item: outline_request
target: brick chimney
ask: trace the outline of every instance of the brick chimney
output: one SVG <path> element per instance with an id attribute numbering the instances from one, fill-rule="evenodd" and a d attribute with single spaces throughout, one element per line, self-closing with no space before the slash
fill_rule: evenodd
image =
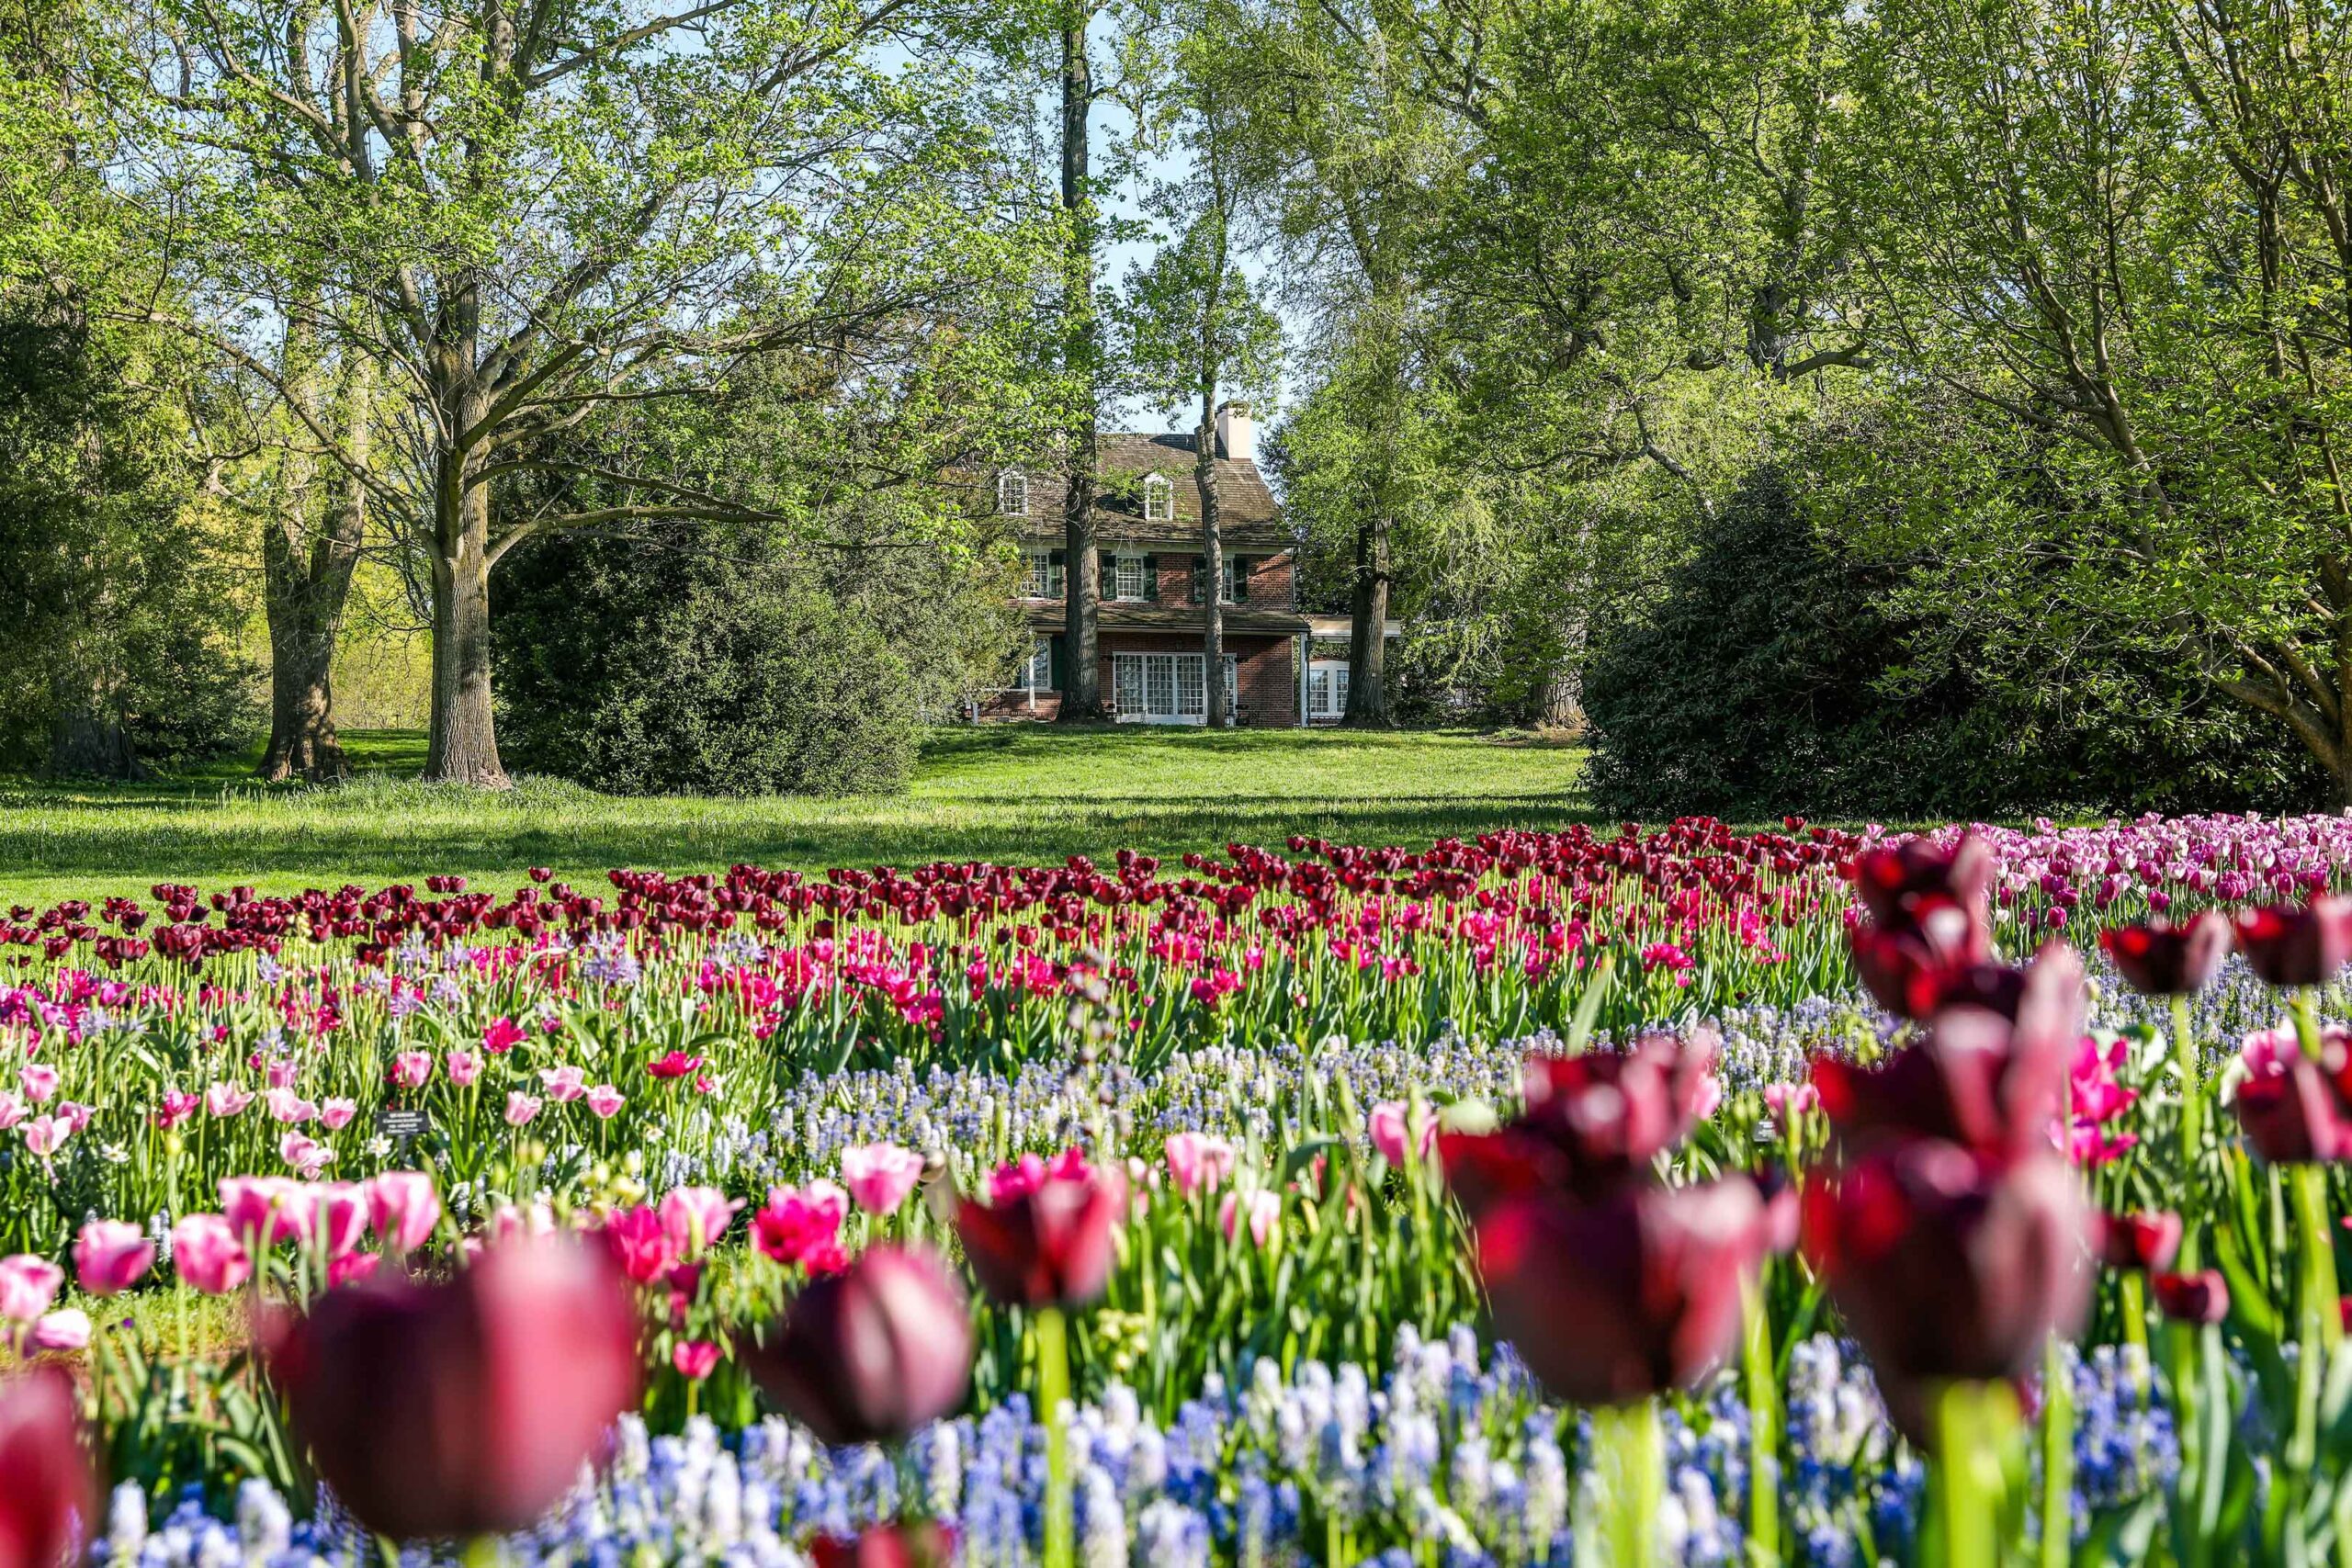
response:
<path id="1" fill-rule="evenodd" d="M 1218 455 L 1227 459 L 1254 462 L 1254 430 L 1250 405 L 1245 402 L 1228 401 L 1217 410 L 1216 419 Z"/>

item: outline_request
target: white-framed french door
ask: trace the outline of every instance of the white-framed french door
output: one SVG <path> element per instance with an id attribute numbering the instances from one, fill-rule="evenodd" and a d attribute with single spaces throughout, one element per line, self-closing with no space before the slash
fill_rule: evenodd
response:
<path id="1" fill-rule="evenodd" d="M 1204 655 L 1197 653 L 1113 653 L 1113 697 L 1118 722 L 1202 725 L 1206 723 Z M 1234 708 L 1238 683 L 1238 660 L 1234 655 L 1225 656 L 1224 671 L 1228 712 Z"/>

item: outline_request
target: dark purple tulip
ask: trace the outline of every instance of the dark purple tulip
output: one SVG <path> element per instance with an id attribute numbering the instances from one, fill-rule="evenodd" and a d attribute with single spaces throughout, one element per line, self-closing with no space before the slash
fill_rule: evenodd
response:
<path id="1" fill-rule="evenodd" d="M 1914 839 L 1894 847 L 1871 851 L 1856 859 L 1853 872 L 1857 894 L 1883 929 L 1917 929 L 1928 912 L 1940 908 L 1956 908 L 1982 930 L 1993 868 L 1991 853 L 1974 835 L 1965 835 L 1947 849 L 1922 839 Z"/>
<path id="2" fill-rule="evenodd" d="M 2329 982 L 2352 960 L 2352 897 L 2324 893 L 2303 906 L 2271 905 L 2247 909 L 2237 917 L 2235 932 L 2238 943 L 2257 976 L 2268 984 L 2280 987 L 2314 987 Z"/>
<path id="3" fill-rule="evenodd" d="M 1114 1259 L 1115 1229 L 1125 1209 L 1125 1185 L 1114 1176 L 1091 1171 L 1081 1175 L 1048 1175 L 1026 1191 L 1001 1191 L 991 1205 L 967 1199 L 957 1206 L 956 1226 L 973 1271 L 989 1295 L 1004 1305 L 1083 1305 L 1102 1292 Z"/>
<path id="4" fill-rule="evenodd" d="M 2168 1269 L 2177 1252 L 2184 1231 L 2180 1215 L 2166 1210 L 2104 1215 L 2098 1257 L 2107 1267 L 2120 1270 L 2155 1271 Z"/>
<path id="5" fill-rule="evenodd" d="M 2325 1068 L 2290 1045 L 2273 1059 L 2272 1070 L 2256 1072 L 2239 1084 L 2233 1106 L 2248 1145 L 2268 1164 L 2286 1164 L 2339 1161 L 2352 1156 L 2352 1108 L 2347 1108 L 2339 1081 L 2330 1074 L 2342 1068 L 2340 1046 L 2335 1053 L 2339 1060 Z"/>
<path id="6" fill-rule="evenodd" d="M 2233 944 L 2230 922 L 2218 912 L 2208 910 L 2177 926 L 2159 916 L 2141 924 L 2112 929 L 2102 933 L 2101 943 L 2127 984 L 2147 995 L 2186 995 L 2201 989 L 2213 980 Z"/>
<path id="7" fill-rule="evenodd" d="M 2205 1325 L 2220 1323 L 2227 1316 L 2230 1302 L 2226 1282 L 2220 1271 L 2209 1269 L 2191 1274 L 2158 1273 L 2152 1278 L 2153 1293 L 2159 1309 L 2167 1318 L 2193 1324 Z"/>
<path id="8" fill-rule="evenodd" d="M 1916 1385 L 1947 1380 L 1989 1380 L 2022 1376 L 2037 1363 L 2048 1335 L 2077 1328 L 2088 1302 L 2092 1280 L 2087 1253 L 2094 1221 L 2075 1175 L 2053 1153 L 2011 1159 L 1980 1156 L 1952 1144 L 1920 1140 L 1891 1147 L 1810 1187 L 1805 1199 L 1804 1247 L 1883 1383 Z"/>
<path id="9" fill-rule="evenodd" d="M 1697 1187 L 1627 1189 L 1597 1202 L 1581 1202 L 1554 1193 L 1501 1201 L 1480 1216 L 1476 1228 L 1478 1262 L 1498 1327 L 1551 1393 L 1581 1404 L 1624 1403 L 1673 1388 L 1691 1388 L 1725 1359 L 1737 1340 L 1744 1283 L 1754 1277 L 1768 1244 L 1766 1206 L 1751 1181 L 1736 1177 Z"/>
<path id="10" fill-rule="evenodd" d="M 899 1440 L 926 1422 L 951 1415 L 961 1405 L 968 1385 L 973 1347 L 969 1310 L 963 1293 L 935 1257 L 924 1250 L 879 1246 L 867 1248 L 842 1273 L 814 1280 L 792 1301 L 773 1344 L 743 1352 L 748 1366 L 771 1398 L 824 1442 L 836 1446 Z"/>
<path id="11" fill-rule="evenodd" d="M 2082 967 L 2070 948 L 2053 942 L 2022 972 L 1987 968 L 1952 972 L 1923 1037 L 1874 1066 L 1860 1066 L 1829 1056 L 1815 1058 L 1810 1075 L 1833 1127 L 1850 1151 L 1886 1142 L 1920 1137 L 1954 1142 L 1981 1151 L 2015 1153 L 2047 1146 L 2049 1126 L 2063 1106 L 2068 1068 L 2081 1036 L 2085 998 Z"/>
<path id="12" fill-rule="evenodd" d="M 93 1519 L 96 1490 L 88 1457 L 83 1446 L 76 1397 L 67 1375 L 53 1369 L 37 1369 L 0 1382 L 0 1568 L 62 1568 L 72 1555 L 77 1526 Z"/>
<path id="13" fill-rule="evenodd" d="M 492 1248 L 448 1283 L 426 1284 L 387 1273 L 326 1292 L 305 1317 L 278 1328 L 267 1348 L 267 1363 L 319 1474 L 368 1529 L 394 1539 L 465 1539 L 526 1528 L 567 1493 L 616 1417 L 636 1404 L 639 1382 L 638 1324 L 620 1275 L 604 1257 L 574 1244 L 550 1241 Z"/>

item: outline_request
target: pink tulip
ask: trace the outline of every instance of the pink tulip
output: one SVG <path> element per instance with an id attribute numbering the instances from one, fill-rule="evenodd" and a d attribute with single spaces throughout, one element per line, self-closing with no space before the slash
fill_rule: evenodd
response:
<path id="1" fill-rule="evenodd" d="M 1209 1134 L 1185 1131 L 1170 1136 L 1165 1143 L 1165 1156 L 1170 1178 L 1180 1194 L 1188 1195 L 1204 1187 L 1216 1188 L 1230 1178 L 1237 1162 L 1237 1153 L 1229 1140 Z"/>
<path id="2" fill-rule="evenodd" d="M 389 1077 L 391 1083 L 397 1087 L 411 1089 L 421 1088 L 429 1081 L 433 1071 L 433 1058 L 429 1053 L 423 1051 L 409 1051 L 396 1054 Z"/>
<path id="3" fill-rule="evenodd" d="M 1374 1104 L 1368 1116 L 1368 1133 L 1374 1147 L 1392 1166 L 1401 1168 L 1408 1163 L 1408 1145 L 1414 1134 L 1408 1128 L 1408 1108 L 1406 1101 L 1387 1100 Z M 1420 1114 L 1418 1134 L 1419 1153 L 1425 1158 L 1434 1147 L 1436 1139 L 1435 1119 L 1425 1107 Z"/>
<path id="4" fill-rule="evenodd" d="M 468 1051 L 453 1051 L 447 1054 L 446 1063 L 448 1075 L 453 1084 L 461 1088 L 472 1086 L 479 1077 L 481 1067 L 481 1058 Z"/>
<path id="5" fill-rule="evenodd" d="M 238 1289 L 251 1276 L 252 1261 L 230 1222 L 222 1214 L 198 1213 L 181 1218 L 171 1233 L 174 1268 L 181 1280 L 201 1293 L 220 1296 Z"/>
<path id="6" fill-rule="evenodd" d="M 350 1123 L 357 1114 L 356 1101 L 346 1099 L 330 1099 L 322 1102 L 319 1109 L 319 1119 L 328 1130 L 340 1130 Z"/>
<path id="7" fill-rule="evenodd" d="M 1261 1249 L 1265 1247 L 1281 1217 L 1279 1194 L 1261 1188 L 1246 1195 L 1229 1190 L 1224 1196 L 1218 1211 L 1219 1226 L 1228 1242 L 1234 1241 L 1243 1213 L 1241 1205 L 1247 1203 L 1247 1224 L 1253 1243 Z"/>
<path id="8" fill-rule="evenodd" d="M 222 1213 L 234 1235 L 250 1246 L 255 1237 L 264 1247 L 289 1240 L 308 1240 L 312 1210 L 299 1184 L 283 1177 L 241 1177 L 225 1179 L 219 1184 Z"/>
<path id="9" fill-rule="evenodd" d="M 44 1102 L 54 1095 L 60 1084 L 60 1076 L 56 1068 L 46 1064 L 33 1063 L 20 1068 L 20 1082 L 26 1098 L 35 1103 Z"/>
<path id="10" fill-rule="evenodd" d="M 681 1341 L 673 1348 L 672 1356 L 673 1364 L 681 1375 L 691 1381 L 698 1382 L 707 1378 L 716 1370 L 720 1359 L 720 1348 L 712 1341 Z"/>
<path id="11" fill-rule="evenodd" d="M 520 1127 L 528 1123 L 537 1115 L 543 1105 L 541 1099 L 518 1091 L 510 1091 L 504 1112 L 504 1121 L 509 1126 Z"/>
<path id="12" fill-rule="evenodd" d="M 35 1325 L 29 1338 L 30 1348 L 36 1350 L 71 1353 L 86 1349 L 91 1337 L 92 1324 L 86 1314 L 79 1309 L 63 1309 L 44 1314 Z"/>
<path id="13" fill-rule="evenodd" d="M 209 1114 L 216 1118 L 226 1119 L 238 1115 L 252 1103 L 254 1097 L 232 1084 L 216 1083 L 208 1087 L 204 1099 L 205 1107 Z"/>
<path id="14" fill-rule="evenodd" d="M 96 1220 L 83 1226 L 74 1250 L 76 1276 L 83 1290 L 95 1296 L 106 1297 L 117 1294 L 142 1277 L 153 1264 L 155 1247 L 139 1226 L 123 1221 Z"/>
<path id="15" fill-rule="evenodd" d="M 584 1080 L 584 1069 L 576 1066 L 564 1066 L 542 1070 L 540 1075 L 547 1098 L 560 1104 L 571 1102 L 582 1098 L 587 1091 Z"/>
<path id="16" fill-rule="evenodd" d="M 367 1198 L 371 1223 L 387 1247 L 402 1258 L 423 1247 L 432 1235 L 443 1210 L 431 1177 L 416 1171 L 384 1172 L 367 1184 Z"/>
<path id="17" fill-rule="evenodd" d="M 841 1167 L 843 1185 L 856 1203 L 870 1213 L 886 1214 L 896 1211 L 918 1184 L 925 1164 L 922 1156 L 910 1149 L 886 1142 L 846 1148 L 842 1155 Z"/>
<path id="18" fill-rule="evenodd" d="M 672 1250 L 682 1258 L 691 1258 L 716 1243 L 726 1232 L 735 1213 L 744 1206 L 741 1201 L 730 1201 L 722 1191 L 707 1187 L 682 1187 L 668 1193 L 659 1205 L 659 1216 Z"/>
<path id="19" fill-rule="evenodd" d="M 37 1157 L 46 1159 L 56 1153 L 70 1138 L 74 1131 L 73 1122 L 62 1116 L 41 1116 L 28 1120 L 23 1126 L 23 1135 L 28 1151 Z"/>
<path id="20" fill-rule="evenodd" d="M 609 1119 L 622 1109 L 625 1098 L 613 1085 L 604 1084 L 594 1087 L 586 1092 L 585 1100 L 590 1110 L 600 1119 Z"/>
<path id="21" fill-rule="evenodd" d="M 44 1258 L 21 1253 L 0 1260 L 0 1320 L 26 1324 L 34 1323 L 49 1311 L 64 1280 L 63 1270 Z"/>

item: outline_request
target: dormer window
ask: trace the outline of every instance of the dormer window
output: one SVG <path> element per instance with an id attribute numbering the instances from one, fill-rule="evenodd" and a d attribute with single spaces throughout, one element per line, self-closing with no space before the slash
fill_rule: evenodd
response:
<path id="1" fill-rule="evenodd" d="M 1026 516 L 1028 513 L 1028 500 L 1025 474 L 1018 469 L 1001 472 L 998 482 L 999 514 L 1008 516 Z"/>
<path id="2" fill-rule="evenodd" d="M 1148 522 L 1173 522 L 1173 485 L 1166 476 L 1155 473 L 1146 477 L 1143 486 L 1144 518 Z"/>

